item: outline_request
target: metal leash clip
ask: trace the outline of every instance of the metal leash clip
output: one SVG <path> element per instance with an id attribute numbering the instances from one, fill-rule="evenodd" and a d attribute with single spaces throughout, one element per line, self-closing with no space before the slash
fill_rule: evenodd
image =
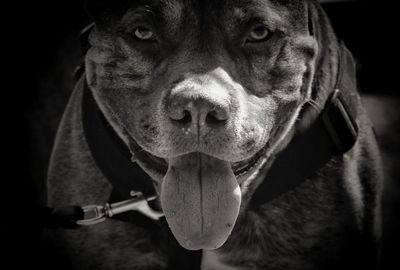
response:
<path id="1" fill-rule="evenodd" d="M 156 199 L 158 197 L 154 196 L 147 198 L 140 192 L 136 192 L 132 194 L 133 198 L 119 202 L 113 203 L 107 203 L 103 205 L 90 205 L 82 207 L 84 214 L 84 218 L 75 222 L 81 226 L 89 226 L 97 224 L 102 222 L 109 218 L 122 213 L 135 210 L 140 212 L 153 220 L 157 220 L 165 214 L 156 211 L 151 208 L 148 204 L 148 202 Z"/>

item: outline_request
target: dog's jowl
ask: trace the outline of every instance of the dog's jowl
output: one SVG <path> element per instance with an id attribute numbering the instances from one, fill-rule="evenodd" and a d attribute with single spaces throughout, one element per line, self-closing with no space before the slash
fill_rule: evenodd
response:
<path id="1" fill-rule="evenodd" d="M 102 223 L 73 230 L 49 231 L 48 235 L 74 269 L 342 269 L 350 267 L 372 268 L 378 263 L 380 232 L 380 201 L 381 181 L 379 156 L 371 125 L 362 107 L 355 80 L 355 66 L 351 54 L 341 42 L 337 40 L 326 16 L 316 1 L 294 0 L 200 0 L 138 0 L 102 1 L 88 0 L 85 7 L 95 23 L 86 32 L 88 44 L 84 62 L 84 70 L 71 97 L 59 127 L 48 174 L 49 198 L 52 206 L 113 203 L 130 199 L 140 191 L 151 202 L 144 208 L 108 218 Z M 146 211 L 162 213 L 161 219 L 153 218 Z"/>

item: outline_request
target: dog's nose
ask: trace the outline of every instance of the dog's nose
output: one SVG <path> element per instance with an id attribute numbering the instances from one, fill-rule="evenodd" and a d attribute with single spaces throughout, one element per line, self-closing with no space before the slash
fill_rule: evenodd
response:
<path id="1" fill-rule="evenodd" d="M 191 89 L 181 89 L 176 91 L 172 91 L 171 95 L 169 98 L 168 114 L 169 118 L 173 123 L 187 128 L 195 124 L 199 128 L 216 128 L 225 125 L 229 118 L 229 99 L 220 94 L 212 95 L 214 94 L 207 94 Z"/>

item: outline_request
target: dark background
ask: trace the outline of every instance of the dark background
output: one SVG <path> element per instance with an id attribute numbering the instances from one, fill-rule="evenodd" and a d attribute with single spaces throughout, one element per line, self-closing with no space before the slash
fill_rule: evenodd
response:
<path id="1" fill-rule="evenodd" d="M 3 158 L 2 197 L 1 232 L 0 236 L 8 240 L 2 242 L 3 248 L 12 252 L 0 252 L 15 264 L 28 263 L 32 265 L 42 265 L 44 260 L 50 260 L 47 251 L 40 244 L 40 226 L 34 226 L 38 218 L 34 211 L 34 204 L 45 204 L 45 179 L 47 164 L 58 122 L 74 83 L 71 75 L 75 66 L 80 63 L 82 56 L 79 49 L 78 32 L 91 21 L 83 10 L 83 1 L 74 0 L 58 0 L 54 1 L 15 1 L 11 7 L 7 4 L 1 8 L 3 29 L 1 36 L 1 44 L 6 47 L 0 59 L 5 75 L 2 92 L 2 112 Z M 354 1 L 324 4 L 324 7 L 331 19 L 338 36 L 343 39 L 357 60 L 360 89 L 365 96 L 370 115 L 376 126 L 379 141 L 382 149 L 387 176 L 384 197 L 384 237 L 383 260 L 386 268 L 394 262 L 400 270 L 398 261 L 399 249 L 399 209 L 396 205 L 400 197 L 399 178 L 399 131 L 400 93 L 396 82 L 398 70 L 395 35 L 398 31 L 395 27 L 397 20 L 394 7 L 380 1 Z"/>

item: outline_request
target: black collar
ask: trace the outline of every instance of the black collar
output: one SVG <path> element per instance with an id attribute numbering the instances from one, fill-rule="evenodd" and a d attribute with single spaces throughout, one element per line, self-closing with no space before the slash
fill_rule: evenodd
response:
<path id="1" fill-rule="evenodd" d="M 264 181 L 258 188 L 252 198 L 252 203 L 258 205 L 263 204 L 296 187 L 321 168 L 333 157 L 344 153 L 351 149 L 357 139 L 358 129 L 355 121 L 357 104 L 354 61 L 349 51 L 341 44 L 338 77 L 336 86 L 323 111 L 315 122 L 304 132 L 295 136 L 285 149 L 280 152 L 271 167 Z M 113 186 L 118 197 L 122 199 L 129 198 L 131 191 L 141 191 L 146 197 L 156 194 L 151 179 L 139 166 L 131 161 L 131 153 L 104 118 L 85 82 L 83 94 L 82 111 L 84 133 L 93 157 L 97 165 Z"/>
<path id="2" fill-rule="evenodd" d="M 137 191 L 141 191 L 147 198 L 156 194 L 152 183 L 152 179 L 135 163 L 131 161 L 132 155 L 128 148 L 115 132 L 107 121 L 97 105 L 90 90 L 85 80 L 83 86 L 82 113 L 82 121 L 85 137 L 93 157 L 98 167 L 114 188 L 111 200 L 127 199 L 131 197 L 132 192 Z"/>
<path id="3" fill-rule="evenodd" d="M 252 205 L 262 205 L 298 186 L 319 170 L 333 158 L 338 155 L 342 155 L 352 148 L 357 139 L 358 133 L 358 127 L 355 120 L 357 115 L 357 104 L 358 100 L 357 95 L 355 78 L 356 78 L 354 61 L 351 54 L 345 46 L 341 42 L 338 68 L 338 74 L 335 87 L 326 103 L 324 108 L 314 123 L 304 132 L 300 134 L 296 134 L 287 147 L 282 150 L 277 156 L 267 174 L 264 180 L 256 190 L 251 200 Z"/>

